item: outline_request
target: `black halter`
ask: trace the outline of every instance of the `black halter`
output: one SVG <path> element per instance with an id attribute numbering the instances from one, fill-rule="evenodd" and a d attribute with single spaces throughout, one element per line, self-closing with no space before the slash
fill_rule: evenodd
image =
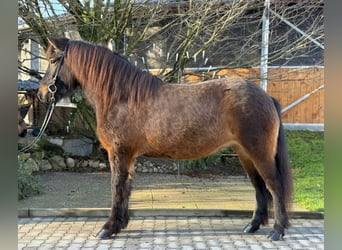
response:
<path id="1" fill-rule="evenodd" d="M 61 55 L 57 58 L 54 60 L 59 60 L 56 71 L 55 70 L 54 76 L 51 83 L 48 86 L 48 90 L 51 95 L 51 99 L 50 97 L 51 102 L 55 102 L 55 98 L 54 96 L 57 90 L 57 86 L 55 84 L 58 76 L 61 69 L 61 67 L 64 61 L 64 55 L 65 51 L 63 51 Z"/>

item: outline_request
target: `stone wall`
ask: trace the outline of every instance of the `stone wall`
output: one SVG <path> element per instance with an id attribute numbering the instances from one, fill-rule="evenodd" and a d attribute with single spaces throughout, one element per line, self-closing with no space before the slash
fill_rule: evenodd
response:
<path id="1" fill-rule="evenodd" d="M 60 155 L 57 155 L 47 158 L 38 153 L 26 153 L 18 155 L 18 159 L 24 162 L 24 167 L 29 174 L 34 172 L 45 171 L 73 171 L 77 172 L 92 171 L 109 171 L 110 167 L 109 166 L 108 161 L 104 161 L 96 160 L 88 158 L 72 157 L 64 157 Z M 139 157 L 135 164 L 135 172 L 148 173 L 177 173 L 179 164 L 178 165 L 178 161 L 158 159 L 154 159 L 143 157 Z"/>
<path id="2" fill-rule="evenodd" d="M 43 171 L 73 171 L 77 172 L 94 171 L 109 171 L 110 167 L 107 159 L 100 156 L 97 157 L 91 156 L 94 148 L 92 141 L 86 138 L 78 138 L 48 137 L 44 137 L 45 141 L 41 139 L 38 143 L 33 145 L 34 153 L 21 153 L 18 155 L 18 159 L 24 162 L 24 166 L 28 174 L 29 173 Z M 135 165 L 135 172 L 150 173 L 178 173 L 179 161 L 144 157 L 143 156 L 137 158 Z M 34 137 L 28 137 L 24 138 L 19 138 L 18 143 L 24 147 L 30 144 Z"/>

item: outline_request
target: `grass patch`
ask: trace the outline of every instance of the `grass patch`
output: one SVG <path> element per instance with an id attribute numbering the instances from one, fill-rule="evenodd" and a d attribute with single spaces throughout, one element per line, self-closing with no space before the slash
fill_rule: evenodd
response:
<path id="1" fill-rule="evenodd" d="M 294 182 L 294 202 L 311 211 L 324 211 L 324 167 L 323 163 L 324 159 L 324 132 L 302 131 L 292 131 L 286 130 L 286 136 L 288 147 Z M 225 162 L 230 159 L 221 157 L 222 153 L 232 153 L 230 149 L 225 150 L 214 155 L 196 160 L 185 161 L 181 161 L 182 172 L 189 175 L 200 176 L 207 173 L 215 173 L 220 175 L 225 174 L 225 175 L 244 174 L 244 172 L 237 159 L 233 162 Z M 217 167 L 221 165 L 223 167 Z"/>
<path id="2" fill-rule="evenodd" d="M 286 131 L 290 159 L 293 172 L 294 184 L 295 191 L 294 194 L 294 201 L 304 207 L 312 211 L 324 211 L 324 167 L 323 163 L 324 159 L 324 132 L 298 131 Z"/>

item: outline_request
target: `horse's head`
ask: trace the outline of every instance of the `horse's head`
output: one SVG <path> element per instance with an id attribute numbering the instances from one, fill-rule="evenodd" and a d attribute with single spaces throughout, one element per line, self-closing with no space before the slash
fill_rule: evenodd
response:
<path id="1" fill-rule="evenodd" d="M 47 102 L 56 102 L 67 95 L 71 93 L 75 84 L 75 80 L 73 76 L 69 70 L 65 62 L 67 49 L 69 44 L 69 39 L 65 38 L 57 39 L 50 38 L 49 41 L 50 44 L 46 52 L 46 56 L 49 64 L 43 78 L 42 77 L 37 95 L 40 101 L 44 103 Z"/>

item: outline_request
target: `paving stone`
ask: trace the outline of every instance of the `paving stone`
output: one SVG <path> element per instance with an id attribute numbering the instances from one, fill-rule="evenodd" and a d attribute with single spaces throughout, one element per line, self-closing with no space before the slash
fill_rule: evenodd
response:
<path id="1" fill-rule="evenodd" d="M 98 244 L 96 248 L 94 249 L 99 250 L 105 250 L 110 249 L 110 245 L 108 244 Z"/>
<path id="2" fill-rule="evenodd" d="M 65 249 L 70 250 L 78 250 L 82 248 L 82 244 L 78 243 L 74 243 L 72 244 L 67 248 Z"/>
<path id="3" fill-rule="evenodd" d="M 18 249 L 100 249 L 158 249 L 183 249 L 187 250 L 194 249 L 236 249 L 240 250 L 247 249 L 257 250 L 262 249 L 278 249 L 282 250 L 293 249 L 324 249 L 324 221 L 320 220 L 296 219 L 292 220 L 293 227 L 289 229 L 283 240 L 274 242 L 267 239 L 267 234 L 271 229 L 266 227 L 262 228 L 255 234 L 246 234 L 241 232 L 241 225 L 245 225 L 250 220 L 246 218 L 212 217 L 150 217 L 132 217 L 127 229 L 122 230 L 120 234 L 111 239 L 100 240 L 93 236 L 101 227 L 106 218 L 101 217 L 97 218 L 91 218 L 83 217 L 82 221 L 76 217 L 73 222 L 69 217 L 64 219 L 58 218 L 51 218 L 43 223 L 49 222 L 48 226 L 42 227 L 41 218 L 27 218 L 18 220 Z M 150 228 L 148 230 L 144 229 L 147 224 Z"/>

